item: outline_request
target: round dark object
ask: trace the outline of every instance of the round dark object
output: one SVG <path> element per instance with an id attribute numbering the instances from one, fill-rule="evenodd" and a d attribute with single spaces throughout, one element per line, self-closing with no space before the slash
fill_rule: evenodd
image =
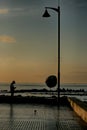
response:
<path id="1" fill-rule="evenodd" d="M 56 76 L 53 75 L 49 76 L 46 80 L 46 82 L 45 82 L 47 86 L 51 88 L 56 86 L 57 82 L 57 80 Z"/>

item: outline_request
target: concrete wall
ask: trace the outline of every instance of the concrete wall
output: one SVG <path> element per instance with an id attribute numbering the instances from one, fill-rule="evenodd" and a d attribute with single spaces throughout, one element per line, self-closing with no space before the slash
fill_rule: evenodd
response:
<path id="1" fill-rule="evenodd" d="M 79 116 L 87 123 L 87 105 L 83 102 L 75 98 L 69 98 L 68 96 L 68 100 L 70 104 L 70 105 L 72 108 L 77 114 Z"/>

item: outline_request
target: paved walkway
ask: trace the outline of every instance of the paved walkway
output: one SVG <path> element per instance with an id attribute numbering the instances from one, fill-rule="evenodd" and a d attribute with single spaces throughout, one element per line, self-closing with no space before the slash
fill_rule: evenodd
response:
<path id="1" fill-rule="evenodd" d="M 71 109 L 65 106 L 64 107 L 60 107 L 59 111 L 57 107 L 56 107 L 40 105 L 19 105 L 13 104 L 15 105 L 4 104 L 0 104 L 0 130 L 87 130 L 87 124 L 84 123 Z"/>

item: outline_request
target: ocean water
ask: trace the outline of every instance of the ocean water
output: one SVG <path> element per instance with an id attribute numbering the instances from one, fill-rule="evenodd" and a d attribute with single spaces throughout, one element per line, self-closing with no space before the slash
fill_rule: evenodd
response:
<path id="1" fill-rule="evenodd" d="M 16 90 L 27 89 L 27 90 L 30 89 L 44 89 L 44 88 L 48 90 L 50 90 L 50 89 L 47 85 L 46 87 L 46 84 L 41 84 L 37 83 L 39 84 L 35 83 L 37 84 L 33 83 L 29 84 L 31 83 L 21 83 L 19 84 L 15 84 L 16 88 Z M 61 89 L 65 88 L 63 89 L 70 89 L 77 90 L 84 89 L 84 91 L 87 91 L 87 84 L 61 84 L 60 87 Z M 10 83 L 0 83 L 0 90 L 5 90 L 9 91 L 10 89 Z M 51 88 L 52 90 L 56 90 L 57 88 L 57 86 L 53 87 L 55 88 Z"/>
<path id="2" fill-rule="evenodd" d="M 45 85 L 47 84 L 38 84 L 40 83 L 36 84 L 30 83 L 32 84 L 28 83 L 21 83 L 19 84 L 14 85 L 16 86 L 16 90 L 20 90 L 27 89 L 25 90 L 36 89 L 44 89 L 44 88 L 48 90 L 50 90 L 50 88 Z M 60 88 L 63 89 L 64 87 L 65 90 L 70 89 L 75 90 L 79 90 L 84 89 L 85 92 L 87 92 L 87 84 L 61 84 Z M 10 90 L 10 84 L 8 83 L 0 83 L 0 95 L 4 94 L 5 95 L 10 95 L 10 93 L 8 93 Z M 50 94 L 49 92 L 48 94 L 44 93 L 34 93 L 36 92 L 32 93 L 27 92 L 25 93 L 15 93 L 15 95 L 30 96 L 34 96 L 32 95 L 39 96 L 43 96 L 48 97 L 52 96 L 52 94 L 53 93 Z M 68 95 L 70 98 L 70 96 L 74 96 L 74 97 L 78 98 L 83 101 L 87 101 L 87 96 L 85 95 Z M 51 89 L 52 90 L 56 90 L 57 88 L 57 86 Z M 53 95 L 56 95 L 57 97 L 57 93 L 54 93 Z M 61 96 L 63 96 L 62 94 Z"/>

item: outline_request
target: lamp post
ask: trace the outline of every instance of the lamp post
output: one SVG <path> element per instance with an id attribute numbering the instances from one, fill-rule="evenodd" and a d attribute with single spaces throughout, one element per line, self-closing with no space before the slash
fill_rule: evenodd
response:
<path id="1" fill-rule="evenodd" d="M 50 17 L 50 15 L 47 10 L 47 9 L 51 9 L 57 12 L 58 14 L 58 105 L 60 105 L 60 6 L 58 6 L 58 8 L 49 7 L 45 7 L 45 11 L 43 15 L 43 17 Z"/>

